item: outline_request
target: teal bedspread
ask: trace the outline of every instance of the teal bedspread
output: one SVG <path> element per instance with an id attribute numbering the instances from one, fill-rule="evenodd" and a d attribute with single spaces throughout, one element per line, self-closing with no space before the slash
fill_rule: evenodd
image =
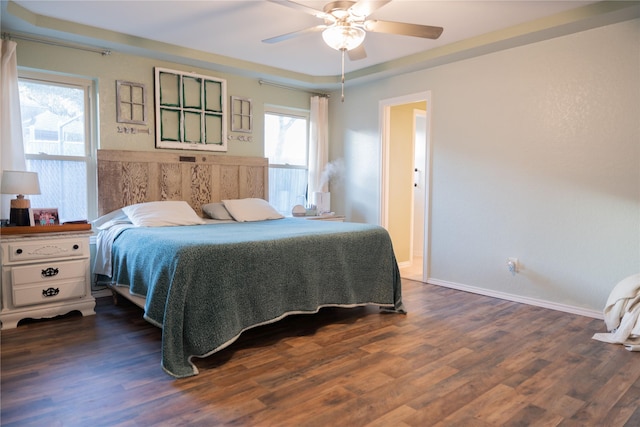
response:
<path id="1" fill-rule="evenodd" d="M 115 283 L 129 286 L 132 293 L 146 298 L 145 319 L 162 328 L 162 367 L 169 374 L 177 378 L 195 375 L 199 372 L 190 359 L 209 355 L 231 344 L 243 331 L 255 326 L 272 323 L 292 313 L 313 313 L 326 306 L 347 307 L 366 305 L 378 305 L 404 314 L 399 272 L 389 235 L 384 228 L 372 225 L 286 218 L 281 220 L 189 226 L 125 229 L 114 241 L 112 255 Z"/>

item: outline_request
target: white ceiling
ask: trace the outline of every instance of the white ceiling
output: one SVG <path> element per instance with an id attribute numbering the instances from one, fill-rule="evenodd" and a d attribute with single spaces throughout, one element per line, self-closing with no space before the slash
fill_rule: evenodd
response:
<path id="1" fill-rule="evenodd" d="M 321 24 L 321 20 L 313 16 L 270 1 L 241 0 L 177 1 L 160 0 L 112 1 L 89 0 L 81 1 L 57 1 L 13 0 L 14 5 L 7 8 L 8 0 L 2 0 L 2 31 L 48 36 L 63 40 L 91 42 L 95 45 L 123 51 L 123 44 L 142 46 L 150 40 L 222 56 L 219 60 L 233 59 L 303 74 L 312 80 L 328 76 L 336 77 L 341 71 L 340 53 L 323 44 L 321 33 L 314 33 L 275 44 L 262 43 L 263 39 Z M 462 1 L 395 0 L 372 13 L 371 18 L 445 27 L 438 41 L 412 37 L 371 33 L 367 34 L 364 44 L 368 55 L 366 59 L 355 61 L 346 60 L 345 67 L 347 73 L 370 68 L 383 69 L 386 63 L 472 39 L 497 31 L 543 19 L 594 3 L 593 1 L 486 1 L 482 0 Z M 325 1 L 298 0 L 303 4 L 321 10 Z M 134 37 L 125 42 L 122 34 Z"/>

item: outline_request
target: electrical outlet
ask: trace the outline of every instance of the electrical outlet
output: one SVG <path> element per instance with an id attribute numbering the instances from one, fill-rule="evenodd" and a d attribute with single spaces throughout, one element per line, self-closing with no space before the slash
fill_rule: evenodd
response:
<path id="1" fill-rule="evenodd" d="M 518 262 L 518 258 L 509 257 L 507 260 L 506 264 L 509 271 L 513 275 L 514 275 L 518 272 L 519 266 Z"/>

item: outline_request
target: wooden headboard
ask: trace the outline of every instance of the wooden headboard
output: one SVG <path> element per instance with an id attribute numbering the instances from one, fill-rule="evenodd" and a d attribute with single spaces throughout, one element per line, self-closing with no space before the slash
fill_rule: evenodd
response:
<path id="1" fill-rule="evenodd" d="M 183 154 L 168 152 L 105 150 L 98 150 L 97 156 L 98 174 L 98 215 L 102 215 L 131 204 L 153 201 L 170 200 L 185 200 L 200 216 L 202 204 L 228 199 L 255 197 L 268 200 L 268 159 L 260 157 L 243 157 L 206 154 Z"/>

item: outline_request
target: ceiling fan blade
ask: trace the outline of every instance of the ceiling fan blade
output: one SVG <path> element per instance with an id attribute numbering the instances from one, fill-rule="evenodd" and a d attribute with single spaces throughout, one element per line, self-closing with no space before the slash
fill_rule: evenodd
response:
<path id="1" fill-rule="evenodd" d="M 309 14 L 316 16 L 320 18 L 324 18 L 327 14 L 321 10 L 315 9 L 300 3 L 290 0 L 267 0 L 273 3 L 279 4 L 283 6 L 295 9 L 303 12 Z"/>
<path id="2" fill-rule="evenodd" d="M 347 54 L 350 60 L 353 61 L 364 59 L 368 56 L 367 55 L 363 44 L 360 44 L 359 46 L 353 49 L 347 51 Z"/>
<path id="3" fill-rule="evenodd" d="M 328 27 L 325 25 L 320 25 L 312 27 L 301 30 L 288 33 L 266 39 L 262 40 L 262 42 L 271 44 L 276 43 L 297 37 L 317 32 L 322 31 Z"/>
<path id="4" fill-rule="evenodd" d="M 395 22 L 391 21 L 367 20 L 364 26 L 367 31 L 392 34 L 404 35 L 432 39 L 437 39 L 443 31 L 443 27 L 438 27 L 415 24 Z"/>
<path id="5" fill-rule="evenodd" d="M 391 0 L 358 0 L 349 10 L 355 15 L 360 17 L 364 17 L 368 16 L 375 11 L 385 5 L 391 2 Z"/>

